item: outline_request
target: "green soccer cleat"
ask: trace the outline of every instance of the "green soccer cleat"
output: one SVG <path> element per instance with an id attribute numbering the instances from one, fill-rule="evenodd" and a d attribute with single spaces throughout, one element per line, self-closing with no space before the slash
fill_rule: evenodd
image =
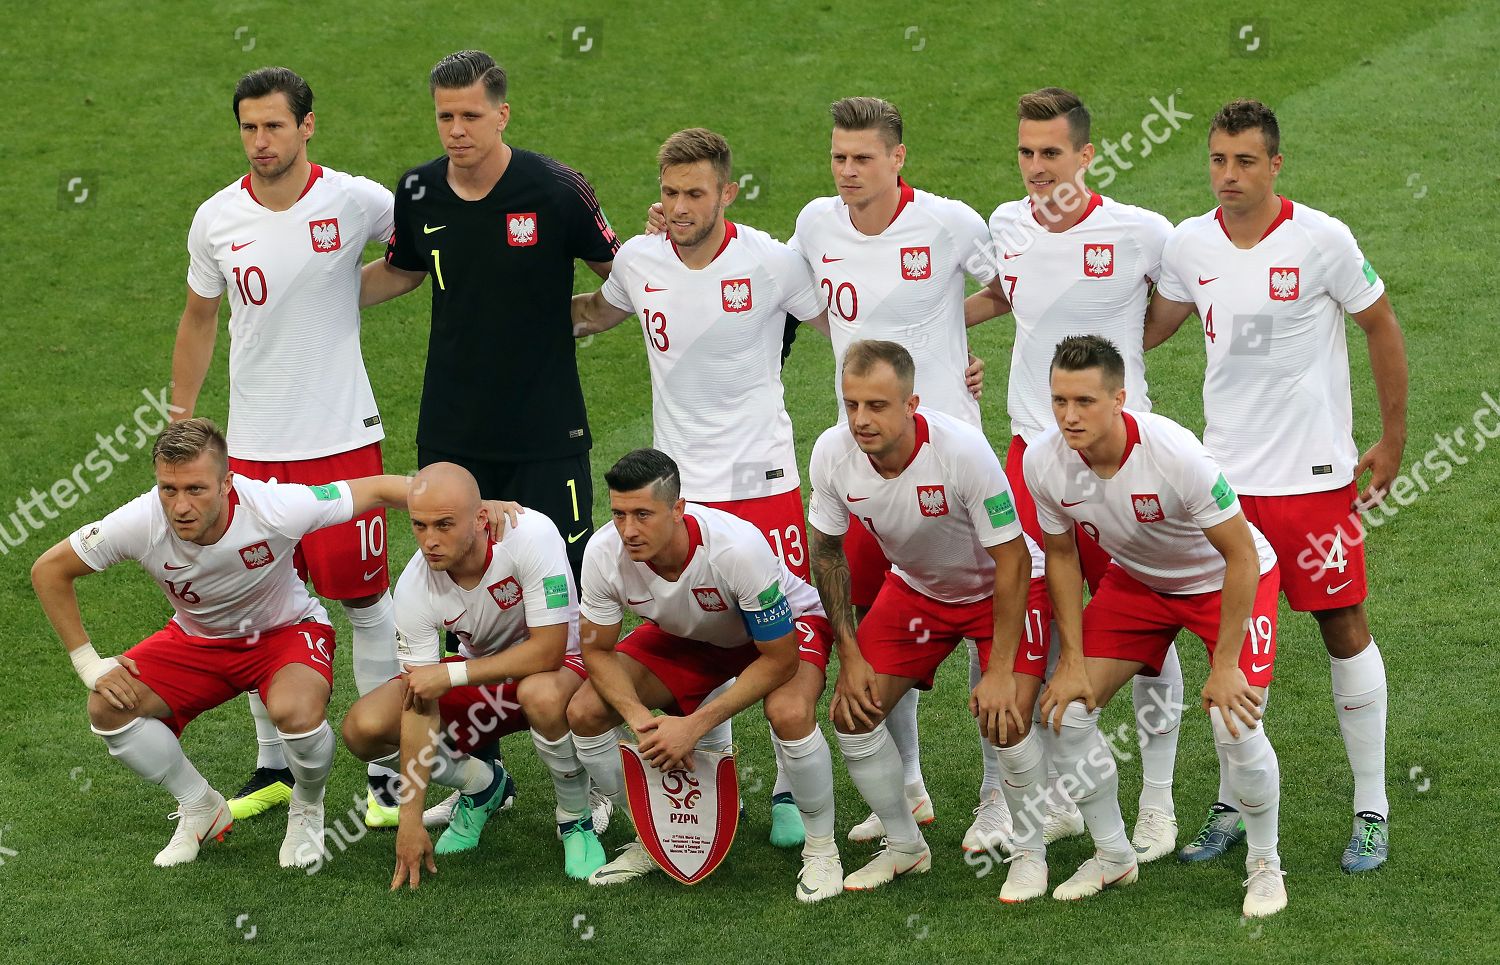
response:
<path id="1" fill-rule="evenodd" d="M 587 880 L 593 872 L 607 863 L 607 856 L 593 828 L 591 817 L 586 817 L 558 824 L 565 855 L 565 873 L 571 880 Z"/>
<path id="2" fill-rule="evenodd" d="M 773 796 L 771 810 L 771 826 L 769 838 L 772 845 L 781 848 L 801 847 L 805 841 L 806 833 L 801 814 L 790 793 L 784 792 Z"/>
<path id="3" fill-rule="evenodd" d="M 435 853 L 439 855 L 458 853 L 471 850 L 477 847 L 485 824 L 491 814 L 501 809 L 507 799 L 514 796 L 513 782 L 504 767 L 497 762 L 491 762 L 493 779 L 485 790 L 473 795 L 465 794 L 461 796 L 448 827 L 439 838 L 435 847 Z"/>
<path id="4" fill-rule="evenodd" d="M 1349 875 L 1373 870 L 1383 865 L 1387 859 L 1389 851 L 1388 834 L 1388 821 L 1376 812 L 1364 811 L 1355 815 L 1353 834 L 1341 858 L 1341 870 Z"/>
<path id="5" fill-rule="evenodd" d="M 243 820 L 257 816 L 275 807 L 286 805 L 290 801 L 294 779 L 289 769 L 257 767 L 251 777 L 235 796 L 227 802 L 233 820 Z"/>

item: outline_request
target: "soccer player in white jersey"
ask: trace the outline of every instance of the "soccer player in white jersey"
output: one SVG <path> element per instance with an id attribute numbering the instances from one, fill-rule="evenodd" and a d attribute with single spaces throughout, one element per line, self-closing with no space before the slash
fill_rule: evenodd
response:
<path id="1" fill-rule="evenodd" d="M 1236 495 L 1213 459 L 1190 432 L 1160 415 L 1126 412 L 1123 357 L 1109 341 L 1090 334 L 1060 341 L 1052 365 L 1052 394 L 1057 427 L 1029 447 L 1022 464 L 1044 534 L 1047 582 L 1063 651 L 1042 699 L 1043 723 L 1056 731 L 1056 764 L 1094 839 L 1096 853 L 1052 893 L 1059 900 L 1078 900 L 1138 880 L 1138 859 L 1127 839 L 1119 804 L 1117 766 L 1097 724 L 1101 710 L 1122 685 L 1140 671 L 1157 669 L 1178 632 L 1188 628 L 1206 642 L 1211 667 L 1201 698 L 1228 766 L 1229 787 L 1243 811 L 1249 846 L 1243 915 L 1258 918 L 1284 909 L 1287 900 L 1277 849 L 1279 766 L 1261 720 L 1274 661 L 1278 579 L 1276 556 L 1267 542 L 1246 520 Z M 1085 609 L 1075 539 L 1075 525 L 1086 523 L 1113 561 Z M 1018 851 L 1006 884 L 1018 901 L 1046 892 L 1046 859 L 1035 838 Z M 1038 754 L 1028 761 L 1032 771 L 1014 783 L 1035 789 L 1046 779 Z"/>
<path id="2" fill-rule="evenodd" d="M 256 69 L 239 80 L 232 101 L 250 171 L 200 205 L 188 236 L 187 302 L 179 324 L 172 365 L 174 419 L 190 418 L 213 356 L 221 297 L 230 300 L 229 413 L 227 434 L 231 468 L 242 477 L 312 485 L 381 473 L 383 428 L 360 352 L 360 258 L 367 243 L 389 239 L 393 223 L 393 196 L 382 184 L 310 163 L 306 147 L 314 132 L 313 95 L 305 80 L 285 67 Z M 366 693 L 395 674 L 394 633 L 386 555 L 386 518 L 377 508 L 344 524 L 313 533 L 296 548 L 296 566 L 322 597 L 341 601 L 353 629 L 353 669 L 358 692 Z M 249 693 L 259 747 L 256 771 L 229 804 L 237 820 L 250 817 L 290 800 L 291 775 L 274 725 L 258 693 Z M 391 825 L 397 816 L 386 785 L 390 772 L 371 767 L 366 822 Z"/>
<path id="3" fill-rule="evenodd" d="M 832 634 L 816 591 L 779 560 L 753 525 L 729 513 L 688 503 L 680 497 L 680 473 L 672 459 L 656 449 L 629 452 L 606 473 L 614 525 L 596 532 L 585 551 L 580 604 L 580 639 L 590 679 L 574 697 L 567 713 L 579 756 L 596 786 L 623 803 L 623 770 L 618 746 L 623 722 L 635 732 L 646 760 L 664 771 L 677 767 L 717 726 L 761 700 L 807 831 L 796 892 L 798 900 L 812 903 L 840 893 L 843 871 L 834 837 L 834 808 L 831 754 L 816 718 L 816 703 L 822 692 Z M 589 879 L 593 885 L 611 885 L 639 878 L 657 867 L 638 838 Z M 645 621 L 620 640 L 621 626 L 627 608 Z"/>
<path id="4" fill-rule="evenodd" d="M 587 335 L 613 328 L 632 314 L 640 316 L 653 386 L 653 446 L 671 457 L 680 469 L 682 498 L 698 505 L 724 510 L 755 524 L 794 575 L 806 581 L 810 576 L 805 534 L 806 526 L 791 423 L 780 377 L 782 337 L 788 314 L 828 333 L 823 301 L 802 255 L 761 231 L 726 220 L 724 210 L 737 196 L 729 145 L 719 134 L 699 127 L 674 133 L 662 146 L 658 158 L 666 231 L 634 237 L 618 250 L 609 280 L 595 293 L 574 296 L 574 334 Z M 772 789 L 771 842 L 783 848 L 804 843 L 804 829 L 778 752 L 777 780 Z M 810 700 L 815 704 L 824 680 L 807 678 Z"/>
<path id="5" fill-rule="evenodd" d="M 1021 467 L 1026 446 L 1055 426 L 1050 400 L 1049 370 L 1056 343 L 1068 335 L 1096 334 L 1119 346 L 1126 361 L 1126 405 L 1134 411 L 1151 411 L 1144 370 L 1143 325 L 1150 291 L 1160 274 L 1161 250 L 1172 227 L 1168 220 L 1155 212 L 1121 203 L 1091 191 L 1084 180 L 1095 153 L 1090 137 L 1090 112 L 1074 92 L 1053 86 L 1024 94 L 1018 102 L 1018 163 L 1027 197 L 1001 204 L 990 217 L 990 252 L 1000 274 L 965 303 L 969 325 L 1010 312 L 1016 327 L 1006 400 L 1013 433 L 1005 463 L 1024 530 L 1037 543 L 1043 539 Z M 1131 839 L 1141 862 L 1153 861 L 1175 850 L 1177 829 L 1172 783 L 1183 696 L 1181 666 L 1173 646 L 1157 677 L 1139 676 L 1132 686 L 1143 773 L 1137 823 Z M 1083 833 L 1083 823 L 1059 787 L 1052 792 L 1048 836 L 1052 839 Z M 1078 546 L 1086 582 L 1096 590 L 1109 560 L 1089 534 L 1079 533 Z"/>
<path id="6" fill-rule="evenodd" d="M 1340 864 L 1347 874 L 1377 869 L 1387 859 L 1389 809 L 1385 786 L 1386 674 L 1381 654 L 1370 632 L 1363 603 L 1367 595 L 1363 528 L 1356 513 L 1381 501 L 1399 470 L 1406 437 L 1407 363 L 1403 336 L 1383 283 L 1342 221 L 1276 194 L 1275 183 L 1282 166 L 1276 116 L 1255 100 L 1228 103 L 1210 124 L 1210 181 L 1221 206 L 1178 225 L 1164 251 L 1162 277 L 1147 317 L 1145 343 L 1148 349 L 1165 340 L 1194 312 L 1202 319 L 1207 361 L 1204 384 L 1205 444 L 1242 498 L 1246 516 L 1265 534 L 1280 559 L 1283 591 L 1292 610 L 1313 613 L 1330 657 L 1334 706 L 1354 779 L 1353 832 Z M 1364 332 L 1381 413 L 1382 434 L 1362 457 L 1355 445 L 1344 317 L 1347 313 Z M 1182 853 L 1184 860 L 1216 857 L 1239 839 L 1238 817 L 1223 785 L 1198 839 Z M 1367 470 L 1370 479 L 1362 493 L 1357 483 Z"/>
<path id="7" fill-rule="evenodd" d="M 1000 462 L 979 429 L 951 416 L 919 408 L 912 357 L 901 345 L 884 340 L 862 340 L 851 343 L 842 362 L 841 396 L 847 419 L 822 433 L 811 456 L 810 542 L 819 592 L 834 629 L 841 663 L 830 712 L 851 778 L 882 823 L 887 843 L 869 864 L 845 877 L 846 890 L 866 890 L 884 885 L 902 874 L 928 872 L 932 857 L 900 785 L 902 762 L 883 720 L 910 688 L 931 689 L 938 665 L 963 638 L 975 640 L 983 674 L 969 702 L 986 735 L 995 733 L 992 697 L 1000 669 L 991 658 L 991 648 L 1018 661 L 1032 561 Z M 855 627 L 849 602 L 850 566 L 842 545 L 856 515 L 893 565 L 869 612 Z"/>
<path id="8" fill-rule="evenodd" d="M 334 633 L 324 607 L 309 595 L 293 564 L 297 543 L 309 532 L 348 521 L 378 505 L 405 508 L 408 480 L 399 476 L 375 476 L 314 486 L 261 482 L 230 471 L 225 439 L 207 419 L 193 419 L 168 425 L 152 447 L 156 487 L 51 547 L 33 566 L 32 580 L 43 607 L 87 689 L 90 724 L 116 758 L 147 781 L 164 787 L 178 801 L 178 827 L 154 863 L 164 867 L 195 860 L 204 839 L 221 838 L 233 822 L 226 802 L 188 761 L 177 738 L 194 717 L 252 688 L 262 693 L 294 776 L 286 834 L 278 855 L 281 867 L 312 867 L 323 859 L 323 796 L 336 746 L 325 716 L 333 679 Z M 126 560 L 136 560 L 163 589 L 175 614 L 165 627 L 117 657 L 99 657 L 83 624 L 74 589 L 76 579 Z"/>
<path id="9" fill-rule="evenodd" d="M 343 721 L 344 743 L 360 758 L 399 767 L 405 781 L 392 887 L 418 886 L 423 866 L 435 871 L 434 855 L 473 850 L 489 816 L 503 804 L 511 780 L 502 763 L 470 756 L 474 747 L 529 727 L 535 748 L 552 776 L 557 799 L 556 818 L 569 878 L 584 879 L 606 860 L 590 819 L 588 778 L 576 756 L 566 720 L 567 704 L 586 676 L 577 647 L 577 599 L 564 540 L 552 520 L 534 510 L 523 513 L 500 542 L 491 541 L 477 483 L 468 470 L 448 462 L 425 466 L 414 479 L 408 509 L 419 548 L 398 579 L 395 591 L 397 641 L 404 674 L 357 700 Z M 430 780 L 462 790 L 462 798 L 435 848 L 422 820 L 422 793 Z M 444 658 L 442 640 L 451 631 L 462 641 L 458 655 Z"/>

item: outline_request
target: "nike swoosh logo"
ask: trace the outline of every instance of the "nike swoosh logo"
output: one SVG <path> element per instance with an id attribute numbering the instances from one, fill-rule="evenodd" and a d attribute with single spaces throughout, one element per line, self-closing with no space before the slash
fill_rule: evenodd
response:
<path id="1" fill-rule="evenodd" d="M 423 228 L 423 234 L 429 234 L 444 230 L 447 226 L 445 225 L 435 226 L 429 226 L 424 223 Z"/>
<path id="2" fill-rule="evenodd" d="M 240 244 L 231 243 L 231 251 L 238 251 L 255 243 L 253 240 L 252 241 Z"/>
<path id="3" fill-rule="evenodd" d="M 166 570 L 178 570 L 190 567 L 192 564 L 175 565 L 168 563 L 164 563 L 163 565 Z"/>
<path id="4" fill-rule="evenodd" d="M 908 873 L 920 865 L 922 861 L 921 856 L 918 859 L 905 869 L 900 869 L 895 872 L 896 875 L 900 875 Z"/>
<path id="5" fill-rule="evenodd" d="M 210 830 L 217 821 L 218 817 L 222 814 L 223 809 L 221 807 L 215 814 L 213 820 L 211 820 L 208 826 Z M 197 836 L 197 842 L 201 845 L 207 836 L 207 831 L 203 834 Z M 227 831 L 228 827 L 223 830 Z"/>
<path id="6" fill-rule="evenodd" d="M 811 654 L 818 656 L 822 656 L 822 652 L 820 650 L 803 646 L 799 646 L 799 651 Z"/>
<path id="7" fill-rule="evenodd" d="M 827 264 L 837 262 L 844 260 L 842 257 L 838 258 L 830 258 L 825 253 L 822 257 L 822 263 Z"/>
<path id="8" fill-rule="evenodd" d="M 1018 785 L 1011 782 L 1007 779 L 1003 779 L 1006 785 L 1016 789 L 1023 789 L 1026 785 Z"/>
<path id="9" fill-rule="evenodd" d="M 1030 661 L 1036 661 L 1044 659 L 1044 654 L 1034 654 L 1027 652 L 1025 655 L 1026 659 Z"/>
<path id="10" fill-rule="evenodd" d="M 1020 256 L 1021 253 L 1014 253 L 1006 252 L 1002 255 L 1004 260 L 1009 260 Z"/>
<path id="11" fill-rule="evenodd" d="M 804 883 L 799 881 L 798 888 L 800 893 L 807 895 L 812 895 L 816 893 L 816 889 L 810 888 Z"/>
<path id="12" fill-rule="evenodd" d="M 466 610 L 450 620 L 444 620 L 442 624 L 446 627 L 450 627 L 453 625 L 466 614 L 467 610 Z"/>
<path id="13" fill-rule="evenodd" d="M 1364 704 L 1351 707 L 1347 705 L 1342 706 L 1344 711 L 1355 711 L 1371 705 L 1375 701 L 1371 701 Z"/>
<path id="14" fill-rule="evenodd" d="M 566 541 L 570 544 L 574 543 L 587 534 L 587 529 L 574 534 L 569 534 Z"/>
<path id="15" fill-rule="evenodd" d="M 865 500 L 871 497 L 856 497 L 852 495 L 846 494 L 846 501 L 851 502 L 857 502 Z"/>
<path id="16" fill-rule="evenodd" d="M 648 284 L 644 285 L 644 291 L 647 293 L 654 293 L 667 291 L 669 289 L 663 288 L 659 288 L 653 287 Z"/>
<path id="17" fill-rule="evenodd" d="M 376 570 L 364 573 L 363 576 L 363 581 L 369 581 L 382 572 L 382 569 L 376 569 Z"/>
<path id="18" fill-rule="evenodd" d="M 1118 882 L 1130 874 L 1130 869 L 1128 869 L 1115 879 L 1108 881 L 1103 881 L 1101 877 L 1101 883 L 1102 887 L 1107 887 Z"/>
<path id="19" fill-rule="evenodd" d="M 1061 507 L 1068 508 L 1087 502 L 1087 498 L 1083 500 L 1080 500 L 1071 502 L 1064 500 L 1061 503 Z"/>
<path id="20" fill-rule="evenodd" d="M 1201 275 L 1198 280 L 1198 284 L 1201 286 L 1206 285 L 1214 281 L 1216 281 L 1219 276 L 1213 276 L 1215 277 L 1204 279 Z"/>
<path id="21" fill-rule="evenodd" d="M 629 599 L 627 596 L 627 603 L 632 606 L 642 605 L 646 603 L 652 602 L 654 598 L 650 597 L 640 600 Z"/>
<path id="22" fill-rule="evenodd" d="M 1330 596 L 1340 591 L 1352 583 L 1352 579 L 1337 586 L 1329 587 L 1325 588 L 1325 593 Z"/>
<path id="23" fill-rule="evenodd" d="M 1271 664 L 1270 663 L 1262 665 L 1252 663 L 1251 671 L 1258 673 L 1270 668 Z"/>

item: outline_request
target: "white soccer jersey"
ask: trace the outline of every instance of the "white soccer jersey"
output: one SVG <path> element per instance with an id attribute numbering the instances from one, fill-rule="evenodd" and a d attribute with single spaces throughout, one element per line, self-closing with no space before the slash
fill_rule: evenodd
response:
<path id="1" fill-rule="evenodd" d="M 782 623 L 790 633 L 791 621 L 807 615 L 825 616 L 817 591 L 788 570 L 771 549 L 764 535 L 752 524 L 726 512 L 689 503 L 684 516 L 690 543 L 689 559 L 677 581 L 661 579 L 648 563 L 630 560 L 615 525 L 605 525 L 591 537 L 583 558 L 580 615 L 597 625 L 605 626 L 620 623 L 626 608 L 670 634 L 721 648 L 734 648 L 757 640 L 773 640 Z"/>
<path id="2" fill-rule="evenodd" d="M 385 242 L 393 231 L 393 195 L 374 181 L 314 165 L 305 192 L 289 210 L 276 212 L 264 208 L 253 196 L 249 174 L 223 189 L 199 206 L 188 236 L 188 286 L 199 295 L 213 299 L 228 291 L 230 304 L 230 399 L 227 441 L 232 457 L 263 461 L 301 460 L 350 451 L 383 439 L 383 429 L 361 355 L 359 299 L 361 258 L 367 242 Z"/>
<path id="3" fill-rule="evenodd" d="M 460 654 L 468 659 L 492 655 L 526 640 L 532 628 L 561 624 L 569 624 L 567 653 L 578 653 L 577 596 L 563 539 L 552 520 L 534 509 L 527 509 L 505 533 L 502 541 L 488 546 L 484 574 L 473 589 L 465 590 L 447 572 L 433 571 L 419 549 L 399 577 L 394 594 L 397 653 L 401 663 L 430 664 L 440 662 L 445 632 L 452 632 L 460 639 Z"/>
<path id="4" fill-rule="evenodd" d="M 72 534 L 69 541 L 82 560 L 97 572 L 125 560 L 136 560 L 162 588 L 175 612 L 174 621 L 189 635 L 208 638 L 251 637 L 311 618 L 327 625 L 330 619 L 320 602 L 310 596 L 292 561 L 297 543 L 306 533 L 352 519 L 353 497 L 346 482 L 315 486 L 269 483 L 235 475 L 225 511 L 231 515 L 227 530 L 210 546 L 182 540 L 172 530 L 155 488 Z"/>
<path id="5" fill-rule="evenodd" d="M 1365 311 L 1384 294 L 1384 286 L 1346 226 L 1329 215 L 1283 198 L 1281 213 L 1260 242 L 1247 251 L 1233 246 L 1216 210 L 1180 223 L 1166 243 L 1159 291 L 1167 299 L 1194 304 L 1204 327 L 1207 360 L 1204 385 L 1205 444 L 1238 492 L 1253 495 L 1286 495 L 1338 489 L 1352 481 L 1359 456 L 1352 437 L 1353 420 L 1344 315 Z"/>
<path id="6" fill-rule="evenodd" d="M 1169 594 L 1194 594 L 1222 590 L 1225 562 L 1202 531 L 1230 519 L 1241 510 L 1238 498 L 1213 458 L 1190 431 L 1161 415 L 1126 412 L 1126 450 L 1119 470 L 1111 479 L 1100 479 L 1055 427 L 1026 450 L 1023 462 L 1026 483 L 1035 500 L 1039 524 L 1044 532 L 1057 535 L 1072 532 L 1075 521 L 1130 575 L 1152 589 Z M 1276 556 L 1260 532 L 1251 526 L 1262 575 L 1276 565 Z"/>
<path id="7" fill-rule="evenodd" d="M 782 341 L 787 313 L 805 321 L 816 317 L 824 306 L 802 255 L 757 229 L 728 223 L 723 247 L 709 266 L 697 271 L 684 266 L 667 234 L 634 237 L 619 249 L 601 295 L 618 309 L 640 315 L 653 385 L 653 446 L 672 456 L 681 469 L 683 497 L 698 502 L 751 499 L 797 490 L 799 484 L 791 421 L 786 411 L 780 374 Z"/>
<path id="8" fill-rule="evenodd" d="M 995 276 L 991 259 L 985 256 L 989 238 L 983 218 L 965 203 L 914 190 L 902 180 L 900 204 L 890 225 L 878 235 L 865 235 L 853 226 L 847 205 L 838 196 L 815 199 L 800 212 L 791 244 L 807 259 L 827 304 L 835 363 L 835 387 L 841 423 L 844 419 L 839 368 L 849 343 L 863 338 L 898 342 L 912 355 L 916 366 L 916 391 L 925 407 L 957 417 L 976 427 L 980 425 L 980 408 L 966 387 L 967 340 L 963 306 L 965 273 L 985 285 Z"/>
<path id="9" fill-rule="evenodd" d="M 1029 444 L 1055 424 L 1050 393 L 1050 366 L 1058 341 L 1073 335 L 1099 335 L 1114 343 L 1124 358 L 1127 408 L 1150 412 L 1145 375 L 1143 329 L 1150 285 L 1159 278 L 1162 248 L 1172 228 L 1170 221 L 1154 212 L 1092 194 L 1083 218 L 1074 227 L 1059 233 L 1049 232 L 1037 221 L 1030 198 L 1004 203 L 991 216 L 989 225 L 1002 291 L 1012 306 L 1015 334 L 1009 378 L 1008 405 L 1012 431 Z"/>
<path id="10" fill-rule="evenodd" d="M 835 537 L 847 531 L 851 514 L 859 517 L 891 563 L 893 572 L 920 593 L 938 601 L 959 604 L 981 601 L 994 593 L 994 564 L 986 549 L 1023 535 L 1003 467 L 981 431 L 955 418 L 920 406 L 916 416 L 916 447 L 909 462 L 896 478 L 883 478 L 843 424 L 826 429 L 815 444 L 809 468 L 813 489 L 808 516 L 810 526 Z"/>

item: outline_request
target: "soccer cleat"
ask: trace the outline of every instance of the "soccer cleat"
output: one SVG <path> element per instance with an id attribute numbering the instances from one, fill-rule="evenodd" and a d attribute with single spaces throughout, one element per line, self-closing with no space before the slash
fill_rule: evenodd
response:
<path id="1" fill-rule="evenodd" d="M 837 895 L 843 890 L 845 881 L 840 858 L 836 851 L 829 855 L 803 855 L 802 866 L 798 876 L 797 891 L 797 899 L 804 903 L 814 903 Z"/>
<path id="2" fill-rule="evenodd" d="M 233 817 L 223 797 L 210 789 L 210 796 L 203 807 L 186 812 L 180 810 L 172 813 L 168 817 L 178 819 L 178 825 L 165 848 L 156 855 L 152 862 L 159 867 L 169 867 L 195 860 L 200 850 L 202 842 L 209 839 L 221 842 L 232 828 Z"/>
<path id="3" fill-rule="evenodd" d="M 1263 859 L 1257 859 L 1255 869 L 1248 869 L 1249 876 L 1243 883 L 1247 890 L 1242 909 L 1243 916 L 1247 918 L 1269 917 L 1287 907 L 1288 899 L 1283 879 L 1285 873 L 1280 868 L 1279 861 L 1273 862 Z"/>
<path id="4" fill-rule="evenodd" d="M 1048 887 L 1048 871 L 1044 851 L 1018 850 L 1004 860 L 1011 866 L 997 900 L 1005 903 L 1020 903 L 1045 895 Z"/>
<path id="5" fill-rule="evenodd" d="M 457 807 L 461 795 L 460 791 L 455 790 L 449 796 L 439 803 L 424 810 L 423 815 L 423 821 L 424 827 L 441 827 L 446 826 L 451 822 L 452 816 Z"/>
<path id="6" fill-rule="evenodd" d="M 1138 881 L 1138 864 L 1133 853 L 1126 863 L 1109 860 L 1096 853 L 1094 857 L 1086 860 L 1072 876 L 1053 891 L 1054 899 L 1066 901 L 1079 900 L 1096 895 L 1108 888 L 1128 886 Z"/>
<path id="7" fill-rule="evenodd" d="M 606 855 L 589 818 L 586 817 L 560 824 L 559 831 L 563 845 L 565 858 L 565 873 L 570 879 L 587 880 L 592 873 L 606 864 Z"/>
<path id="8" fill-rule="evenodd" d="M 504 766 L 497 761 L 490 763 L 493 776 L 489 786 L 476 794 L 462 794 L 448 826 L 435 844 L 435 854 L 442 855 L 464 852 L 477 848 L 484 827 L 491 814 L 501 809 L 508 798 L 514 799 L 514 784 Z"/>
<path id="9" fill-rule="evenodd" d="M 234 797 L 227 802 L 233 820 L 243 820 L 259 815 L 272 808 L 286 804 L 290 801 L 294 779 L 288 768 L 267 768 L 257 767 L 250 778 Z"/>
<path id="10" fill-rule="evenodd" d="M 371 776 L 368 781 L 364 820 L 366 826 L 372 828 L 383 828 L 399 826 L 399 790 L 391 786 L 397 779 Z"/>
<path id="11" fill-rule="evenodd" d="M 931 870 L 931 851 L 922 841 L 920 852 L 895 851 L 887 844 L 863 867 L 845 877 L 843 883 L 844 890 L 855 891 L 871 890 L 889 883 L 900 875 L 925 873 Z"/>
<path id="12" fill-rule="evenodd" d="M 1149 863 L 1175 851 L 1178 826 L 1175 817 L 1158 808 L 1146 807 L 1140 809 L 1131 842 L 1137 856 L 1137 861 L 1142 864 Z"/>
<path id="13" fill-rule="evenodd" d="M 1007 804 L 999 791 L 994 791 L 974 809 L 975 819 L 964 835 L 962 844 L 963 850 L 970 853 L 1008 851 L 1013 830 L 1012 818 Z"/>
<path id="14" fill-rule="evenodd" d="M 637 839 L 625 846 L 614 860 L 597 869 L 587 878 L 590 885 L 605 886 L 628 882 L 657 870 L 657 865 L 646 851 L 642 843 Z"/>
<path id="15" fill-rule="evenodd" d="M 1178 851 L 1178 857 L 1181 862 L 1192 863 L 1212 860 L 1220 857 L 1244 839 L 1245 831 L 1243 822 L 1237 809 L 1222 803 L 1214 803 L 1201 829 L 1191 842 Z"/>
<path id="16" fill-rule="evenodd" d="M 319 863 L 327 856 L 324 841 L 324 808 L 321 802 L 314 804 L 301 804 L 293 800 L 288 806 L 287 830 L 279 852 L 279 865 L 284 868 L 309 868 Z"/>
<path id="17" fill-rule="evenodd" d="M 848 832 L 848 840 L 857 843 L 877 840 L 885 836 L 885 829 L 880 817 L 872 812 L 866 819 L 855 826 Z M 919 799 L 906 798 L 918 826 L 932 825 L 935 821 L 935 814 L 930 795 L 923 794 Z"/>
<path id="18" fill-rule="evenodd" d="M 592 787 L 589 794 L 589 803 L 594 833 L 598 835 L 604 834 L 610 825 L 615 806 L 613 800 L 606 794 L 596 787 Z M 508 802 L 502 806 L 502 810 L 508 809 L 513 802 Z"/>
<path id="19" fill-rule="evenodd" d="M 805 843 L 806 833 L 801 814 L 789 792 L 773 795 L 771 811 L 771 828 L 769 838 L 771 845 L 782 848 L 800 847 Z"/>
<path id="20" fill-rule="evenodd" d="M 1057 841 L 1084 834 L 1086 829 L 1081 812 L 1074 806 L 1067 808 L 1049 808 L 1044 824 L 1043 831 L 1044 842 L 1049 845 Z"/>
<path id="21" fill-rule="evenodd" d="M 1353 834 L 1341 858 L 1340 865 L 1344 873 L 1351 874 L 1374 870 L 1384 864 L 1388 857 L 1388 821 L 1375 812 L 1364 811 L 1355 815 Z"/>

